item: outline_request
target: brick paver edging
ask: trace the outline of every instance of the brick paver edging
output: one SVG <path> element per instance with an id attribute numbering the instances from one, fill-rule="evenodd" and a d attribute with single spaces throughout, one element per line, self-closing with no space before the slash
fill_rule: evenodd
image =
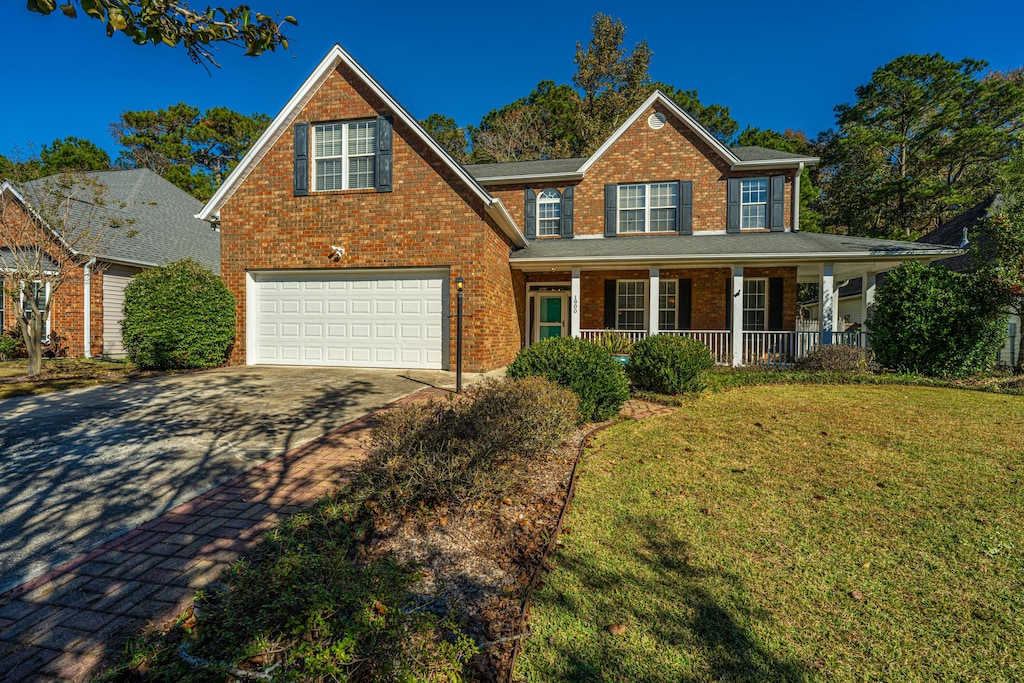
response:
<path id="1" fill-rule="evenodd" d="M 251 549 L 274 524 L 351 479 L 364 458 L 375 413 L 370 413 L 324 436 L 254 468 L 178 506 L 163 515 L 0 596 L 0 681 L 81 681 L 97 673 L 104 660 L 119 653 L 125 638 L 148 624 L 160 626 L 177 616 L 188 604 L 196 590 L 217 579 L 227 566 Z M 387 406 L 446 394 L 443 390 L 428 388 Z"/>

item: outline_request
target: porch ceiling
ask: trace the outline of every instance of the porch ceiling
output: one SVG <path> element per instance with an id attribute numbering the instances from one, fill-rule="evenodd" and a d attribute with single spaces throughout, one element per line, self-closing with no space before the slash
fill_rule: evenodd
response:
<path id="1" fill-rule="evenodd" d="M 817 279 L 818 267 L 823 261 L 836 263 L 836 276 L 852 276 L 867 270 L 887 270 L 906 260 L 931 261 L 962 253 L 959 247 L 800 232 L 678 236 L 680 235 L 648 235 L 589 238 L 532 240 L 528 248 L 514 251 L 510 257 L 511 267 L 523 270 L 542 270 L 578 267 L 590 269 L 658 266 L 724 267 L 732 264 L 769 266 L 799 266 L 798 277 Z"/>

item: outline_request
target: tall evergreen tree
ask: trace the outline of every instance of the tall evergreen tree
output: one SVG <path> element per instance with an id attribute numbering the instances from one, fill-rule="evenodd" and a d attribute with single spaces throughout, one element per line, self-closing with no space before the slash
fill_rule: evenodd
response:
<path id="1" fill-rule="evenodd" d="M 43 177 L 66 171 L 88 171 L 109 169 L 111 165 L 111 160 L 107 152 L 89 140 L 69 136 L 62 139 L 55 140 L 49 145 L 44 145 L 39 152 L 40 172 Z"/>
<path id="2" fill-rule="evenodd" d="M 455 160 L 461 163 L 465 163 L 469 160 L 468 147 L 469 142 L 466 129 L 458 126 L 457 122 L 452 118 L 438 113 L 433 113 L 425 119 L 419 122 L 429 134 L 449 152 Z"/>

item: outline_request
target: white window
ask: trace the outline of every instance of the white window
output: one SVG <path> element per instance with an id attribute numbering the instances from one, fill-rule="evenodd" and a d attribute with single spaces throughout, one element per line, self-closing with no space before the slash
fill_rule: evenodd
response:
<path id="1" fill-rule="evenodd" d="M 22 282 L 21 295 L 21 304 L 25 322 L 28 322 L 33 312 L 33 310 L 30 302 L 26 300 L 29 295 L 35 300 L 37 310 L 41 311 L 45 309 L 50 296 L 50 283 L 43 283 L 40 281 L 33 281 L 30 287 L 28 282 Z M 47 311 L 44 329 L 44 342 L 48 341 L 50 336 L 50 312 Z"/>
<path id="2" fill-rule="evenodd" d="M 646 330 L 645 314 L 646 304 L 646 280 L 618 280 L 617 285 L 616 329 L 625 330 Z"/>
<path id="3" fill-rule="evenodd" d="M 315 169 L 315 183 L 314 190 L 319 191 L 371 188 L 375 186 L 375 162 L 376 120 L 368 120 L 340 123 L 322 124 L 313 126 L 313 153 Z"/>
<path id="4" fill-rule="evenodd" d="M 743 281 L 743 331 L 766 331 L 767 287 L 767 278 L 750 278 Z"/>
<path id="5" fill-rule="evenodd" d="M 556 189 L 545 189 L 540 195 L 537 202 L 538 218 L 537 232 L 539 236 L 556 236 L 561 234 L 560 222 L 561 216 L 561 195 Z"/>
<path id="6" fill-rule="evenodd" d="M 635 184 L 618 186 L 617 204 L 618 210 L 617 232 L 621 234 L 653 232 L 675 232 L 679 200 L 678 193 L 679 183 L 668 183 Z"/>
<path id="7" fill-rule="evenodd" d="M 767 210 L 768 182 L 766 178 L 755 178 L 753 179 L 742 179 L 741 184 L 741 229 L 767 228 Z"/>
<path id="8" fill-rule="evenodd" d="M 661 279 L 659 282 L 659 330 L 677 330 L 678 281 Z"/>

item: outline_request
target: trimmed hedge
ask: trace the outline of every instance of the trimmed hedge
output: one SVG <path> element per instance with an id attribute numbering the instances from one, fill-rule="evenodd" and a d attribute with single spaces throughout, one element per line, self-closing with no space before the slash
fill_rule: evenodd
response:
<path id="1" fill-rule="evenodd" d="M 121 324 L 124 348 L 133 364 L 144 369 L 173 369 L 213 367 L 224 363 L 235 336 L 235 300 L 218 275 L 190 258 L 164 266 L 145 271 L 132 278 L 124 291 L 124 316 Z"/>
<path id="2" fill-rule="evenodd" d="M 1006 315 L 995 309 L 985 295 L 985 288 L 978 286 L 972 278 L 939 265 L 924 266 L 912 261 L 889 272 L 877 293 L 874 313 L 867 323 L 872 335 L 872 347 L 879 363 L 888 369 L 913 372 L 940 377 L 956 378 L 990 371 L 995 363 L 997 351 L 1006 337 Z"/>
<path id="3" fill-rule="evenodd" d="M 507 370 L 507 375 L 512 378 L 532 376 L 544 377 L 571 390 L 579 400 L 579 413 L 582 420 L 604 421 L 616 415 L 629 397 L 629 385 L 621 365 L 604 349 L 592 342 L 572 337 L 560 337 L 544 340 L 520 351 L 516 358 Z"/>
<path id="4" fill-rule="evenodd" d="M 850 373 L 871 373 L 877 371 L 878 367 L 875 361 L 873 352 L 869 349 L 843 345 L 821 345 L 796 361 L 795 367 L 797 371 Z"/>
<path id="5" fill-rule="evenodd" d="M 707 346 L 695 339 L 665 334 L 661 334 L 648 337 L 634 344 L 626 372 L 632 382 L 638 389 L 663 394 L 675 395 L 690 392 L 700 392 L 705 388 L 707 372 L 714 367 L 714 361 Z"/>

